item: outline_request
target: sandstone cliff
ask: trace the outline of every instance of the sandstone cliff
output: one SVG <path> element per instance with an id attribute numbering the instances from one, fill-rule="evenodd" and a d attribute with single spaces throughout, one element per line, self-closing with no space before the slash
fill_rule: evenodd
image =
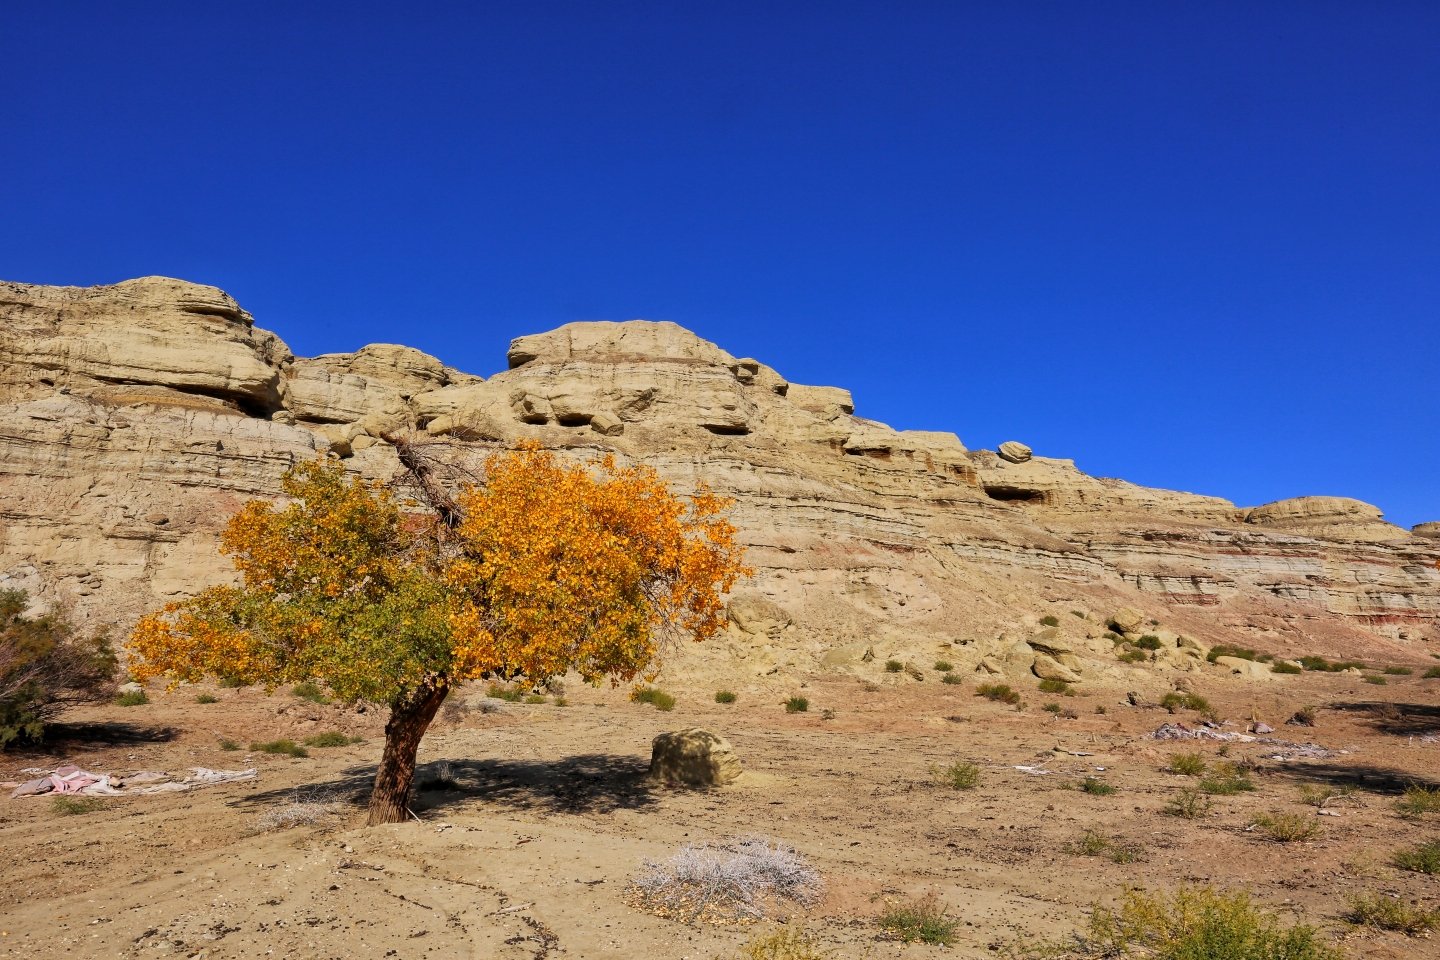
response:
<path id="1" fill-rule="evenodd" d="M 734 356 L 670 322 L 578 323 L 512 341 L 505 370 L 483 380 L 406 346 L 372 345 L 354 353 L 300 359 L 220 290 L 160 277 L 105 287 L 60 288 L 0 282 L 0 587 L 22 585 L 43 603 L 63 603 L 85 622 L 122 629 L 141 611 L 231 575 L 213 540 L 224 520 L 247 496 L 276 494 L 280 474 L 295 461 L 331 451 L 365 476 L 387 477 L 397 465 L 383 434 L 399 430 L 433 439 L 447 457 L 477 461 L 488 451 L 526 436 L 583 456 L 605 451 L 650 463 L 680 489 L 702 480 L 731 497 L 756 576 L 738 591 L 728 637 L 677 657 L 678 668 L 785 678 L 824 669 L 877 675 L 885 659 L 951 659 L 964 669 L 1034 670 L 1125 680 L 1100 621 L 1127 605 L 1175 639 L 1163 670 L 1212 669 L 1183 651 L 1225 641 L 1292 657 L 1307 653 L 1411 659 L 1440 648 L 1440 541 L 1427 524 L 1408 532 L 1385 522 L 1376 507 L 1338 497 L 1305 497 L 1243 510 L 1224 500 L 1086 476 L 1068 460 L 1035 455 L 1021 444 L 970 452 L 955 434 L 897 430 L 857 415 L 848 390 L 793 383 L 760 361 Z"/>

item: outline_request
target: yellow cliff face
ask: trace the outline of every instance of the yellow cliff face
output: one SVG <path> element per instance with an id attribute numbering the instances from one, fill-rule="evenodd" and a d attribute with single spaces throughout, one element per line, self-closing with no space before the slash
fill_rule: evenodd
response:
<path id="1" fill-rule="evenodd" d="M 1048 453 L 969 451 L 955 434 L 896 430 L 858 415 L 847 389 L 794 384 L 758 360 L 734 356 L 671 322 L 578 323 L 513 340 L 503 371 L 486 380 L 410 348 L 380 343 L 352 353 L 299 359 L 220 290 L 162 277 L 102 287 L 63 288 L 0 283 L 0 581 L 69 607 L 81 622 L 125 628 L 142 610 L 230 576 L 228 562 L 213 551 L 215 532 L 246 496 L 278 492 L 278 478 L 292 463 L 330 450 L 366 477 L 388 477 L 399 466 L 385 436 L 399 432 L 425 438 L 440 457 L 474 467 L 494 448 L 528 437 L 581 458 L 605 451 L 650 464 L 682 492 L 702 481 L 737 502 L 732 514 L 757 575 L 744 585 L 727 635 L 676 660 L 677 669 L 778 677 L 836 670 L 893 681 L 883 663 L 953 660 L 957 668 L 1033 671 L 1037 656 L 1059 664 L 1067 675 L 1121 682 L 1132 671 L 1219 670 L 1181 652 L 1136 665 L 1117 661 L 1101 622 L 1127 604 L 1175 635 L 1299 655 L 1440 651 L 1440 539 L 1394 528 L 1371 506 L 1343 498 L 1306 497 L 1243 510 L 1225 500 L 1091 477 Z M 1069 653 L 1015 652 L 1052 615 Z"/>

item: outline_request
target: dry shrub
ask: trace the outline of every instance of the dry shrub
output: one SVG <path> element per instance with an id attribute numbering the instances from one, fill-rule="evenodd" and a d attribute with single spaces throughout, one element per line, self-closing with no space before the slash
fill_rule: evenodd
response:
<path id="1" fill-rule="evenodd" d="M 1434 837 L 1428 840 L 1417 843 L 1413 850 L 1396 850 L 1392 856 L 1393 865 L 1405 870 L 1431 875 L 1440 875 L 1440 837 Z"/>
<path id="2" fill-rule="evenodd" d="M 760 834 L 688 844 L 667 861 L 645 861 L 643 872 L 630 881 L 628 898 L 633 904 L 664 918 L 726 922 L 748 918 L 763 919 L 767 901 L 788 901 L 808 906 L 823 893 L 824 883 L 807 859 L 790 847 Z"/>
<path id="3" fill-rule="evenodd" d="M 877 920 L 878 924 L 895 938 L 905 943 L 915 941 L 935 945 L 952 945 L 956 940 L 959 921 L 946 917 L 947 906 L 941 903 L 936 893 L 932 891 L 919 900 L 895 902 L 888 901 Z"/>
<path id="4" fill-rule="evenodd" d="M 341 805 L 329 791 L 320 791 L 306 794 L 296 789 L 288 801 L 275 804 L 257 817 L 253 824 L 254 833 L 267 833 L 299 826 L 328 826 L 330 822 L 340 811 Z"/>
<path id="5" fill-rule="evenodd" d="M 1347 919 L 1356 924 L 1401 932 L 1412 935 L 1440 929 L 1440 910 L 1428 911 L 1398 898 L 1373 892 L 1353 896 L 1349 901 L 1350 909 Z"/>
<path id="6" fill-rule="evenodd" d="M 1253 825 L 1264 832 L 1272 839 L 1279 842 L 1298 842 L 1318 839 L 1324 832 L 1317 817 L 1286 813 L 1272 815 L 1264 814 L 1254 817 Z"/>
<path id="7" fill-rule="evenodd" d="M 1419 784 L 1411 784 L 1406 790 L 1404 796 L 1396 802 L 1396 813 L 1405 819 L 1421 819 L 1428 813 L 1440 813 L 1440 788 L 1428 788 Z"/>
<path id="8" fill-rule="evenodd" d="M 1128 955 L 1134 947 L 1159 960 L 1341 960 L 1341 951 L 1319 940 L 1316 929 L 1306 925 L 1283 928 L 1276 916 L 1255 906 L 1247 892 L 1218 892 L 1210 888 L 1181 888 L 1172 896 L 1133 889 L 1125 891 L 1117 908 L 1093 907 L 1087 936 L 1100 954 Z"/>
<path id="9" fill-rule="evenodd" d="M 769 931 L 757 932 L 741 947 L 735 960 L 825 960 L 835 956 L 835 950 L 822 950 L 817 939 L 804 929 L 778 929 Z"/>
<path id="10" fill-rule="evenodd" d="M 960 790 L 972 789 L 979 785 L 980 777 L 980 769 L 977 764 L 964 761 L 956 761 L 943 768 L 933 764 L 929 769 L 933 781 L 938 785 Z"/>

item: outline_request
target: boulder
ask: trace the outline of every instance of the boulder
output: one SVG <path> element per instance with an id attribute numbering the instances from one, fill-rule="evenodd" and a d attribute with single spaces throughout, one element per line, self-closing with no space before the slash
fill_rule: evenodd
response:
<path id="1" fill-rule="evenodd" d="M 1139 626 L 1145 622 L 1145 617 L 1139 612 L 1127 606 L 1119 609 L 1111 616 L 1110 621 L 1122 634 L 1134 632 Z"/>
<path id="2" fill-rule="evenodd" d="M 1004 665 L 994 658 L 989 656 L 986 656 L 981 658 L 977 667 L 977 672 L 984 672 L 993 675 L 1004 675 L 1005 671 Z"/>
<path id="3" fill-rule="evenodd" d="M 743 771 L 741 762 L 726 739 L 703 728 L 690 728 L 659 734 L 652 742 L 652 757 L 649 776 L 663 782 L 676 782 L 699 786 L 716 786 L 734 781 Z"/>
<path id="4" fill-rule="evenodd" d="M 914 662 L 906 661 L 904 665 L 904 672 L 916 681 L 923 681 L 925 678 L 924 672 Z"/>
<path id="5" fill-rule="evenodd" d="M 618 416 L 609 412 L 601 412 L 591 416 L 590 425 L 591 430 L 603 436 L 618 436 L 624 433 L 625 426 Z"/>
<path id="6" fill-rule="evenodd" d="M 1073 654 L 1073 649 L 1061 634 L 1058 628 L 1052 627 L 1047 627 L 1032 635 L 1027 641 L 1034 650 L 1056 657 Z"/>
<path id="7" fill-rule="evenodd" d="M 822 666 L 836 670 L 850 664 L 862 662 L 867 659 L 874 660 L 873 654 L 868 643 L 858 643 L 834 648 L 826 652 L 821 659 Z"/>
<path id="8" fill-rule="evenodd" d="M 1031 667 L 1034 674 L 1042 679 L 1057 680 L 1072 683 L 1078 682 L 1082 679 L 1075 671 L 1047 655 L 1043 654 L 1037 654 Z"/>
<path id="9" fill-rule="evenodd" d="M 1012 463 L 1021 463 L 1031 460 L 1033 455 L 1031 448 L 1016 441 L 1008 441 L 1000 444 L 997 452 L 1002 459 Z"/>
<path id="10" fill-rule="evenodd" d="M 1245 679 L 1260 680 L 1267 680 L 1273 678 L 1268 665 L 1259 662 L 1226 656 L 1216 657 L 1215 663 L 1224 668 L 1234 675 L 1238 675 Z"/>
<path id="11" fill-rule="evenodd" d="M 777 604 L 762 595 L 743 593 L 733 596 L 729 603 L 727 609 L 729 620 L 746 633 L 754 635 L 764 635 L 776 640 L 783 630 L 792 623 L 791 617 Z"/>

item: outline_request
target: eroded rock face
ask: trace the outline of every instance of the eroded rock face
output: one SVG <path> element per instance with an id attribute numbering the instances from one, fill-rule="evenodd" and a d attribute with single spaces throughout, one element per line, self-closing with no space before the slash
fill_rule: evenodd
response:
<path id="1" fill-rule="evenodd" d="M 706 648 L 682 648 L 671 664 L 695 677 L 745 675 L 781 684 L 813 671 L 837 670 L 892 683 L 914 682 L 904 673 L 881 675 L 884 662 L 952 661 L 958 670 L 1033 679 L 1037 669 L 1100 683 L 1127 678 L 1097 622 L 1070 616 L 1070 610 L 1127 611 L 1122 632 L 1150 632 L 1158 619 L 1170 640 L 1147 670 L 1206 670 L 1202 651 L 1222 641 L 1284 655 L 1356 655 L 1366 643 L 1390 661 L 1440 642 L 1440 541 L 1387 525 L 1374 507 L 1338 498 L 1302 498 L 1243 511 L 1225 500 L 1087 476 L 1068 460 L 967 449 L 954 433 L 898 430 L 858 416 L 845 389 L 796 385 L 758 360 L 734 356 L 670 322 L 579 323 L 513 340 L 504 369 L 488 379 L 460 373 L 418 350 L 392 345 L 299 359 L 220 290 L 179 281 L 150 278 L 87 289 L 0 285 L 0 574 L 94 622 L 122 630 L 143 611 L 231 576 L 228 562 L 214 552 L 216 531 L 248 495 L 276 496 L 280 474 L 298 460 L 333 452 L 359 475 L 386 480 L 398 467 L 386 436 L 398 432 L 435 441 L 438 454 L 476 466 L 489 453 L 526 437 L 582 459 L 604 453 L 650 465 L 682 493 L 701 481 L 736 501 L 731 513 L 756 575 L 731 598 L 731 629 Z M 1038 631 L 1039 616 L 1057 614 L 1062 626 Z"/>

